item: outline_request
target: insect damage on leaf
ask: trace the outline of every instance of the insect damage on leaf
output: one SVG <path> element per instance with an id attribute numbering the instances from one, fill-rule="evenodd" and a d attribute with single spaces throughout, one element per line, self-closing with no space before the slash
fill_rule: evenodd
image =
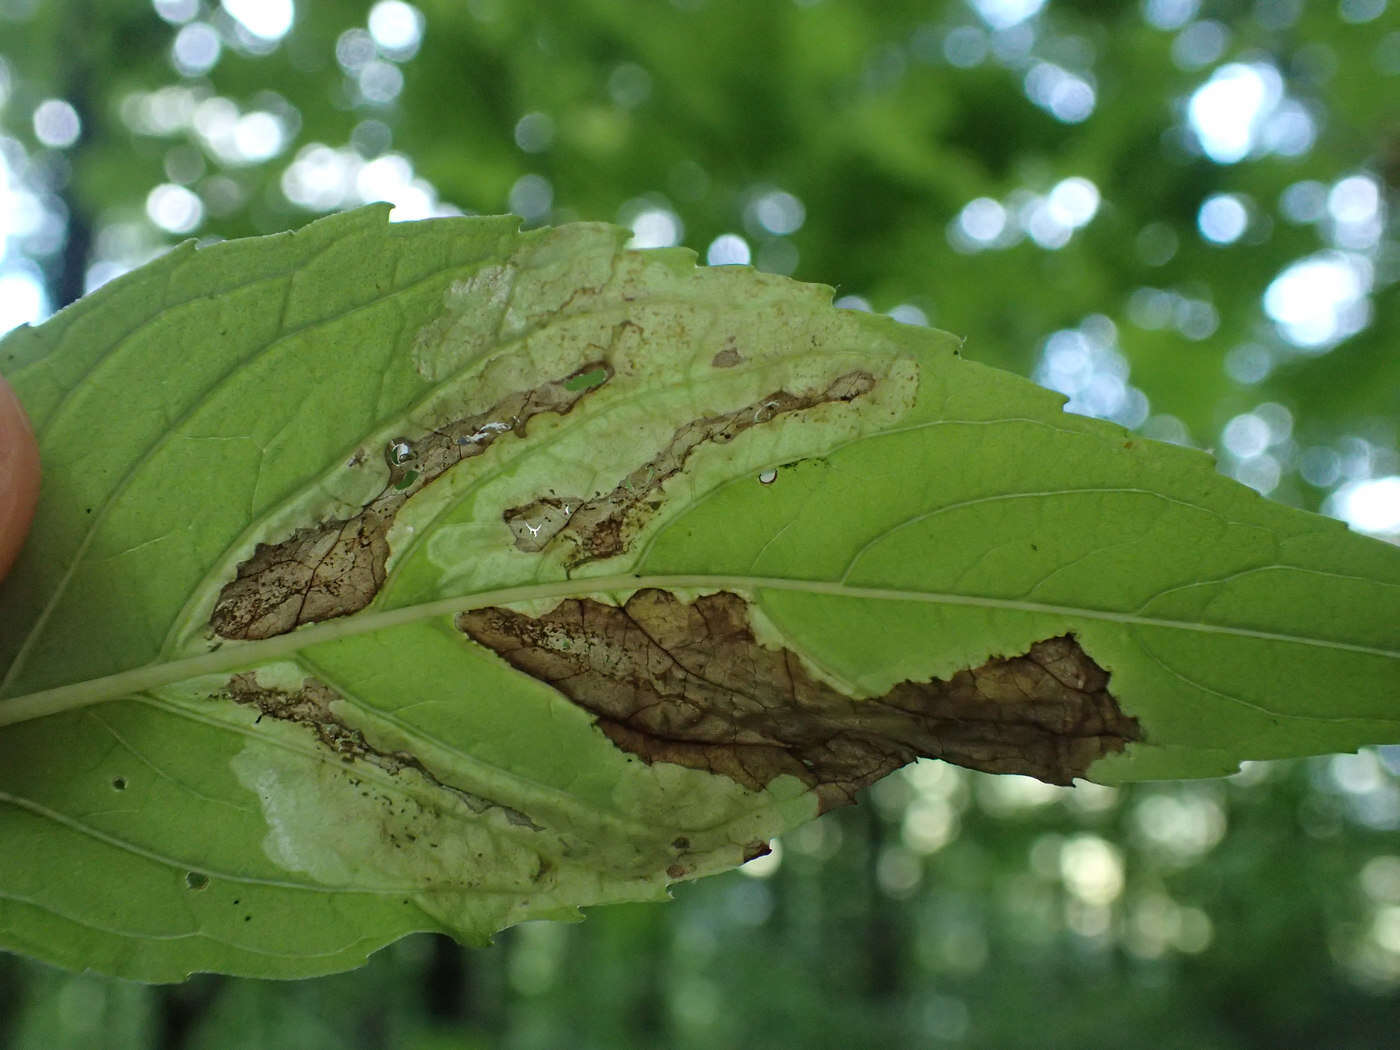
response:
<path id="1" fill-rule="evenodd" d="M 332 704 L 343 699 L 333 688 L 316 678 L 306 677 L 295 691 L 260 684 L 255 672 L 242 672 L 231 677 L 226 687 L 215 697 L 255 708 L 259 713 L 259 720 L 266 717 L 304 726 L 312 730 L 320 744 L 347 765 L 361 760 L 392 776 L 406 769 L 415 770 L 427 783 L 450 793 L 478 814 L 494 808 L 503 811 L 509 823 L 535 830 L 540 830 L 527 815 L 517 810 L 444 783 L 413 755 L 403 751 L 387 751 L 373 747 L 361 731 L 348 725 L 333 712 Z"/>
<path id="2" fill-rule="evenodd" d="M 779 417 L 829 403 L 850 402 L 872 391 L 877 379 L 867 371 L 853 371 L 835 378 L 821 391 L 798 395 L 782 389 L 730 412 L 694 420 L 677 428 L 661 452 L 629 473 L 611 492 L 589 499 L 549 495 L 505 510 L 503 517 L 515 538 L 516 548 L 528 552 L 540 552 L 558 536 L 573 544 L 574 552 L 564 560 L 568 568 L 626 552 L 631 538 L 659 506 L 663 484 L 682 471 L 689 456 L 705 443 L 727 443 L 746 430 L 768 423 Z"/>
<path id="3" fill-rule="evenodd" d="M 736 366 L 743 362 L 743 357 L 735 346 L 728 345 L 714 355 L 711 361 L 712 368 L 730 368 Z"/>
<path id="4" fill-rule="evenodd" d="M 379 880 L 458 928 L 475 929 L 484 908 L 494 930 L 543 910 L 558 917 L 558 888 L 584 880 L 575 903 L 589 903 L 598 863 L 611 864 L 642 899 L 656 899 L 666 883 L 727 869 L 767 852 L 772 825 L 753 821 L 734 804 L 737 791 L 687 801 L 698 827 L 665 819 L 619 851 L 599 833 L 599 825 L 616 829 L 616 817 L 595 817 L 552 790 L 529 791 L 530 814 L 499 801 L 494 793 L 515 778 L 491 767 L 455 767 L 452 754 L 422 755 L 372 742 L 379 730 L 360 730 L 350 721 L 361 709 L 320 678 L 299 674 L 295 665 L 272 665 L 231 676 L 209 699 L 232 702 L 257 712 L 247 744 L 230 763 L 241 784 L 255 793 L 268 829 L 262 849 L 279 868 L 308 874 L 325 885 L 343 885 L 351 878 Z M 461 776 L 490 790 L 466 790 L 448 780 Z M 481 896 L 456 897 L 466 890 Z M 664 791 L 650 805 L 661 805 Z"/>
<path id="5" fill-rule="evenodd" d="M 756 641 L 745 599 L 724 591 L 687 603 L 665 591 L 646 588 L 618 607 L 587 599 L 569 599 L 539 618 L 496 607 L 460 613 L 455 624 L 471 639 L 494 650 L 516 668 L 546 682 L 595 715 L 600 728 L 619 747 L 650 762 L 663 761 L 722 774 L 755 791 L 780 775 L 791 774 L 815 789 L 824 810 L 849 802 L 857 791 L 917 757 L 932 757 L 988 772 L 1025 774 L 1060 785 L 1084 775 L 1096 760 L 1143 738 L 1137 721 L 1123 713 L 1108 689 L 1108 676 L 1069 635 L 1036 642 L 1025 655 L 995 659 L 942 680 L 900 683 L 883 696 L 854 700 L 809 674 L 792 650 L 766 648 Z"/>
<path id="6" fill-rule="evenodd" d="M 211 627 L 223 638 L 253 640 L 281 635 L 300 625 L 352 614 L 369 605 L 383 584 L 389 551 L 387 535 L 397 513 L 412 496 L 458 463 L 481 454 L 507 431 L 523 437 L 530 420 L 541 413 L 566 414 L 578 401 L 610 380 L 613 369 L 605 362 L 593 361 L 562 378 L 508 396 L 484 411 L 454 420 L 415 438 L 395 440 L 388 449 L 389 479 L 380 494 L 349 519 L 327 521 L 301 529 L 278 543 L 258 545 L 252 556 L 238 566 L 235 579 L 224 586 L 212 610 Z"/>

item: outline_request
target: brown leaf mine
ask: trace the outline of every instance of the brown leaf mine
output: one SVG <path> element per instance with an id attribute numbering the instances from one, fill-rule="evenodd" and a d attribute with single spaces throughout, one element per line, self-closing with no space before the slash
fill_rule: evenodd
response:
<path id="1" fill-rule="evenodd" d="M 1108 676 L 1069 635 L 1036 642 L 1025 655 L 996 659 L 943 680 L 901 683 L 881 697 L 854 700 L 807 673 L 796 654 L 759 645 L 750 626 L 748 603 L 737 594 L 721 592 L 686 603 L 665 590 L 639 590 L 622 607 L 570 598 L 539 619 L 498 607 L 459 614 L 457 628 L 519 669 L 549 684 L 597 716 L 597 724 L 617 746 L 650 762 L 666 761 L 727 776 L 755 791 L 782 774 L 794 775 L 817 790 L 823 809 L 850 802 L 857 791 L 918 756 L 932 757 L 988 772 L 1026 774 L 1054 784 L 1069 784 L 1099 759 L 1143 737 L 1137 721 L 1123 713 L 1108 689 Z"/>
<path id="2" fill-rule="evenodd" d="M 306 677 L 295 691 L 260 684 L 254 671 L 232 675 L 227 685 L 215 698 L 228 700 L 257 709 L 259 722 L 267 718 L 303 726 L 311 730 L 322 747 L 345 763 L 365 762 L 392 776 L 406 769 L 414 769 L 432 788 L 447 791 L 479 814 L 493 808 L 503 810 L 509 823 L 539 830 L 525 813 L 444 783 L 413 755 L 405 751 L 387 751 L 373 747 L 361 731 L 350 726 L 334 714 L 331 704 L 343 698 L 333 688 L 316 678 Z"/>
<path id="3" fill-rule="evenodd" d="M 780 389 L 757 401 L 730 412 L 694 420 L 677 428 L 662 451 L 630 472 L 613 490 L 590 499 L 547 496 L 504 510 L 503 518 L 514 536 L 517 549 L 538 553 L 559 536 L 575 548 L 564 562 L 569 568 L 626 552 L 632 538 L 660 506 L 664 483 L 682 471 L 694 450 L 707 443 L 727 443 L 746 430 L 769 423 L 779 417 L 828 403 L 853 401 L 874 389 L 876 378 L 868 372 L 854 371 L 835 378 L 824 390 L 799 395 Z"/>
<path id="4" fill-rule="evenodd" d="M 400 508 L 419 490 L 462 461 L 480 455 L 506 432 L 524 436 L 530 419 L 544 412 L 563 414 L 613 376 L 608 363 L 594 360 L 560 379 L 507 396 L 485 411 L 453 420 L 421 436 L 393 441 L 387 454 L 390 470 L 388 481 L 381 493 L 352 517 L 303 528 L 276 544 L 258 544 L 252 556 L 238 566 L 235 578 L 222 589 L 211 616 L 211 626 L 220 637 L 238 639 L 262 639 L 286 633 L 299 625 L 351 614 L 369 605 L 384 583 L 389 550 L 387 535 Z"/>
<path id="5" fill-rule="evenodd" d="M 365 760 L 394 775 L 406 766 L 421 767 L 410 755 L 380 752 L 369 745 L 361 732 L 348 726 L 332 713 L 331 704 L 342 697 L 325 682 L 309 677 L 304 679 L 299 689 L 293 691 L 261 685 L 253 671 L 233 675 L 219 697 L 256 708 L 260 722 L 264 717 L 301 725 L 311 729 L 322 746 L 348 763 L 357 760 Z"/>

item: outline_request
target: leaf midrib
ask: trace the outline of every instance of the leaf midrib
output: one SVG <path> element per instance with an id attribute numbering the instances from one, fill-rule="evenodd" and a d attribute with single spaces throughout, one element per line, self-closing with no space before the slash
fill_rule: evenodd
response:
<path id="1" fill-rule="evenodd" d="M 497 589 L 376 612 L 366 612 L 293 631 L 273 638 L 249 642 L 228 642 L 212 652 L 153 664 L 102 677 L 0 700 L 0 726 L 28 721 L 121 698 L 202 675 L 229 672 L 290 655 L 310 646 L 477 608 L 647 589 L 688 590 L 787 591 L 863 600 L 907 601 L 1057 615 L 1122 624 L 1297 644 L 1400 660 L 1400 649 L 1387 649 L 1298 634 L 1257 630 L 1225 624 L 1144 616 L 1139 614 L 987 596 L 847 585 L 839 582 L 762 576 L 689 574 L 671 575 L 620 574 Z"/>

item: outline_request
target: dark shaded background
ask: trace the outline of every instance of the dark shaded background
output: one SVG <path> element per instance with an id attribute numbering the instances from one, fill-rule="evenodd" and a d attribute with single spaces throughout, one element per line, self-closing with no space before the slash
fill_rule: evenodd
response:
<path id="1" fill-rule="evenodd" d="M 1400 180 L 1400 11 L 1383 0 L 1093 3 L 1071 0 L 654 0 L 358 2 L 0 0 L 0 327 L 35 319 L 180 240 L 274 232 L 367 200 L 392 199 L 400 217 L 515 210 L 531 224 L 605 218 L 633 226 L 639 244 L 684 243 L 714 263 L 740 261 L 836 286 L 839 301 L 967 335 L 967 356 L 1033 376 L 1073 396 L 1071 408 L 1113 418 L 1153 436 L 1217 448 L 1222 469 L 1282 501 L 1330 511 L 1379 533 L 1400 534 L 1400 254 L 1391 217 Z M 678 889 L 674 905 L 606 908 L 579 926 L 526 924 L 479 952 L 421 935 L 388 948 L 357 973 L 289 984 L 205 977 L 164 989 L 66 973 L 0 955 L 0 1047 L 855 1047 L 1384 1047 L 1400 1028 L 1400 759 L 1381 752 L 1251 768 L 1227 781 L 1068 790 L 924 763 L 881 783 L 863 805 L 802 828 L 745 871 Z"/>

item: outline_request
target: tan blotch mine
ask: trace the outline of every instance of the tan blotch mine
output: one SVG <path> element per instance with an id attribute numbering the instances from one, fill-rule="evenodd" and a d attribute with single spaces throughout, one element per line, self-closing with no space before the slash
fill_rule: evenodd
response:
<path id="1" fill-rule="evenodd" d="M 781 389 L 731 412 L 694 420 L 677 428 L 661 452 L 630 472 L 611 492 L 589 499 L 551 494 L 505 510 L 503 516 L 519 550 L 538 553 L 557 538 L 572 544 L 573 551 L 564 562 L 569 568 L 624 553 L 650 516 L 660 507 L 664 483 L 682 471 L 690 455 L 706 443 L 727 443 L 748 429 L 769 423 L 778 418 L 828 403 L 851 402 L 875 389 L 876 378 L 866 371 L 852 371 L 833 380 L 823 391 L 797 395 Z"/>
<path id="2" fill-rule="evenodd" d="M 523 437 L 530 419 L 543 413 L 563 414 L 613 376 L 609 364 L 594 360 L 565 377 L 508 396 L 483 412 L 449 422 L 421 436 L 396 440 L 388 449 L 389 479 L 381 493 L 352 517 L 302 528 L 278 543 L 259 544 L 251 557 L 238 566 L 236 577 L 223 588 L 214 606 L 210 624 L 218 636 L 233 639 L 261 639 L 283 634 L 300 625 L 352 614 L 369 605 L 384 583 L 389 550 L 387 535 L 400 509 L 414 494 L 460 462 L 478 456 L 508 432 Z"/>
<path id="3" fill-rule="evenodd" d="M 825 809 L 851 801 L 856 791 L 918 757 L 929 757 L 988 772 L 1026 774 L 1054 784 L 1069 784 L 1099 759 L 1143 737 L 1137 721 L 1123 713 L 1108 689 L 1108 676 L 1069 635 L 1036 642 L 1024 655 L 994 659 L 946 679 L 900 683 L 883 696 L 854 700 L 809 674 L 793 651 L 760 646 L 751 628 L 746 600 L 725 591 L 686 602 L 663 590 L 639 590 L 622 607 L 572 598 L 538 619 L 500 607 L 460 613 L 457 628 L 523 671 L 547 683 L 596 716 L 598 725 L 619 747 L 650 762 L 665 761 L 724 775 L 755 791 L 785 773 L 814 787 Z"/>

